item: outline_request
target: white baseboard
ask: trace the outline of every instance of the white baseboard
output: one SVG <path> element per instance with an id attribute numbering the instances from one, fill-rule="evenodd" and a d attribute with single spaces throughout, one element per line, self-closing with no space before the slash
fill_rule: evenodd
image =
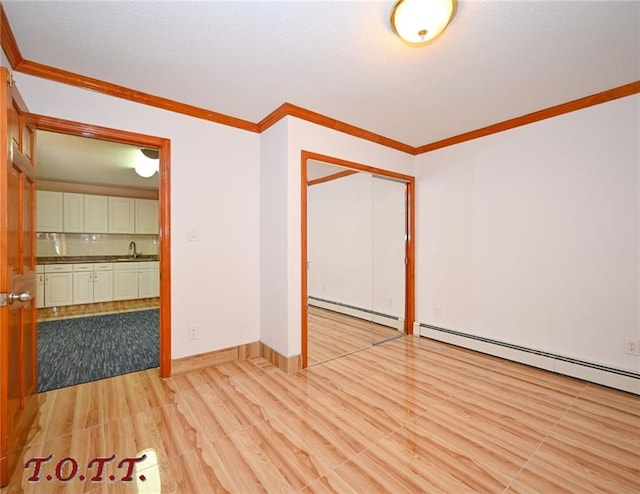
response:
<path id="1" fill-rule="evenodd" d="M 391 315 L 383 314 L 369 310 L 343 304 L 313 297 L 309 297 L 308 300 L 309 305 L 330 310 L 361 319 L 371 321 L 389 327 L 393 328 L 399 331 L 404 331 L 404 319 L 396 317 Z"/>
<path id="2" fill-rule="evenodd" d="M 509 360 L 610 387 L 635 394 L 640 395 L 640 373 L 614 368 L 523 347 L 433 326 L 414 322 L 414 334 L 440 341 Z"/>

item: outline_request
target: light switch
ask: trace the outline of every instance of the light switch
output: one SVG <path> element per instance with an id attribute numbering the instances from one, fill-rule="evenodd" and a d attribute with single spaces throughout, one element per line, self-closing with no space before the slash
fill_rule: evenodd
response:
<path id="1" fill-rule="evenodd" d="M 188 237 L 189 241 L 199 241 L 199 231 L 197 227 L 189 227 L 188 232 Z"/>

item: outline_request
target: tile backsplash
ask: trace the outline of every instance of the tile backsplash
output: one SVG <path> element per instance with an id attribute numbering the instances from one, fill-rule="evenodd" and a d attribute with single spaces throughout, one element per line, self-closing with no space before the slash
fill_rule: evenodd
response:
<path id="1" fill-rule="evenodd" d="M 125 234 L 98 234 L 76 233 L 37 233 L 36 239 L 37 243 L 36 252 L 37 257 L 64 256 L 99 256 L 130 255 L 129 247 L 130 241 L 135 241 L 137 252 L 146 255 L 157 255 L 159 246 L 159 235 Z"/>

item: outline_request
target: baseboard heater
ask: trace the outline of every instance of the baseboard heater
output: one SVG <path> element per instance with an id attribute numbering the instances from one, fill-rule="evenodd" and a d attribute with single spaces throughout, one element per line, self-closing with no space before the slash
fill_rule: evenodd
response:
<path id="1" fill-rule="evenodd" d="M 414 327 L 414 334 L 440 341 L 483 353 L 580 379 L 640 395 L 640 373 L 624 370 L 521 346 L 421 323 L 415 322 Z"/>
<path id="2" fill-rule="evenodd" d="M 404 331 L 404 318 L 364 308 L 312 296 L 308 296 L 308 304 L 318 307 L 331 310 L 362 319 L 367 320 L 396 329 L 400 331 Z"/>

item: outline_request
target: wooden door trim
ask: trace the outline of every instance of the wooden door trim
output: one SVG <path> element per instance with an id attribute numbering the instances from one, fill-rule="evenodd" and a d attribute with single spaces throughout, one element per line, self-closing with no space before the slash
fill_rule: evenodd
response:
<path id="1" fill-rule="evenodd" d="M 36 129 L 110 141 L 145 147 L 154 147 L 160 149 L 159 164 L 160 173 L 159 190 L 160 250 L 160 371 L 161 377 L 171 377 L 171 243 L 170 214 L 171 210 L 170 197 L 170 140 L 165 138 L 83 123 L 52 117 L 34 114 L 27 114 L 28 122 Z"/>
<path id="2" fill-rule="evenodd" d="M 324 183 L 349 176 L 359 172 L 352 170 L 346 170 L 337 173 L 316 179 L 307 181 L 307 185 L 310 186 L 319 184 Z"/>
<path id="3" fill-rule="evenodd" d="M 407 200 L 407 217 L 408 235 L 405 248 L 407 259 L 405 270 L 405 311 L 404 330 L 407 335 L 413 334 L 413 323 L 415 311 L 415 177 L 366 165 L 308 151 L 302 149 L 301 154 L 301 333 L 302 337 L 301 348 L 302 355 L 301 362 L 302 368 L 306 368 L 308 364 L 308 309 L 307 305 L 308 291 L 307 284 L 308 280 L 307 267 L 308 256 L 307 233 L 308 229 L 307 220 L 308 205 L 307 190 L 309 185 L 307 174 L 307 164 L 308 160 L 320 161 L 354 170 L 366 172 L 406 182 Z"/>

